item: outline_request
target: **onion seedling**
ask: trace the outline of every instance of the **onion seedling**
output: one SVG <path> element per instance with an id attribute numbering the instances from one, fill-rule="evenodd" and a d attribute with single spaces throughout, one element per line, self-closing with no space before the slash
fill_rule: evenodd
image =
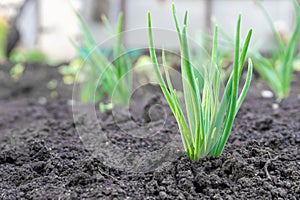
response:
<path id="1" fill-rule="evenodd" d="M 216 65 L 218 42 L 218 27 L 215 28 L 211 60 L 211 65 L 205 68 L 203 91 L 199 86 L 197 77 L 195 75 L 195 70 L 191 64 L 190 53 L 187 36 L 187 10 L 184 19 L 184 25 L 182 29 L 179 24 L 176 13 L 174 4 L 172 4 L 172 11 L 177 31 L 180 44 L 181 60 L 181 66 L 183 90 L 185 105 L 185 110 L 180 104 L 179 96 L 173 87 L 171 81 L 167 68 L 167 64 L 164 51 L 162 51 L 162 60 L 165 76 L 166 74 L 166 83 L 160 70 L 155 50 L 152 29 L 152 25 L 150 12 L 148 12 L 149 51 L 160 86 L 179 127 L 185 151 L 188 157 L 194 160 L 198 160 L 202 157 L 207 155 L 218 156 L 222 153 L 231 131 L 235 117 L 246 95 L 250 85 L 252 74 L 252 63 L 250 59 L 248 61 L 248 67 L 247 78 L 240 95 L 238 97 L 238 87 L 252 33 L 252 30 L 249 31 L 241 53 L 240 50 L 240 32 L 241 16 L 239 16 L 237 24 L 236 33 L 235 48 L 233 69 L 224 90 L 223 95 L 220 94 L 220 84 L 221 86 L 220 76 L 221 67 Z"/>
<path id="2" fill-rule="evenodd" d="M 81 98 L 83 102 L 98 102 L 105 96 L 111 97 L 114 104 L 118 104 L 127 105 L 128 103 L 131 91 L 131 74 L 130 70 L 132 64 L 129 56 L 125 53 L 126 51 L 122 44 L 122 36 L 123 14 L 120 13 L 117 24 L 115 36 L 116 43 L 113 52 L 113 62 L 109 61 L 109 56 L 106 55 L 99 49 L 86 24 L 78 13 L 77 14 L 82 30 L 82 46 L 77 45 L 73 42 L 72 42 L 75 47 L 76 48 L 81 59 L 85 61 L 85 65 L 83 71 L 87 73 L 88 78 L 81 88 Z M 106 28 L 111 29 L 110 24 L 104 16 L 103 18 Z"/>
<path id="3" fill-rule="evenodd" d="M 293 4 L 296 16 L 296 20 L 293 32 L 292 32 L 291 36 L 287 42 L 285 42 L 276 29 L 274 24 L 271 18 L 266 10 L 262 5 L 260 1 L 256 1 L 260 7 L 268 22 L 270 26 L 278 48 L 272 55 L 270 59 L 264 57 L 258 52 L 252 53 L 253 61 L 255 69 L 258 71 L 262 78 L 264 78 L 275 93 L 279 101 L 280 100 L 287 97 L 289 93 L 291 80 L 292 78 L 294 62 L 296 60 L 296 56 L 297 46 L 300 32 L 300 9 L 298 3 L 294 0 L 293 0 Z"/>

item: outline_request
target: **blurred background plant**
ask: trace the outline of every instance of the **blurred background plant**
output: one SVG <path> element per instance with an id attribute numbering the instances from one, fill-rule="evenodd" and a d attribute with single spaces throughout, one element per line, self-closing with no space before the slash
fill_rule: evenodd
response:
<path id="1" fill-rule="evenodd" d="M 8 28 L 9 28 L 8 23 L 6 19 L 4 17 L 0 16 L 0 61 L 4 60 L 6 57 L 6 44 L 7 40 Z"/>
<path id="2" fill-rule="evenodd" d="M 83 65 L 83 60 L 80 58 L 76 58 L 68 64 L 62 65 L 59 68 L 59 72 L 63 77 L 64 84 L 71 85 L 75 83 L 82 83 L 84 80 L 84 74 L 82 73 L 80 73 L 80 71 Z"/>
<path id="3" fill-rule="evenodd" d="M 255 50 L 251 52 L 255 68 L 259 73 L 263 79 L 265 79 L 276 95 L 279 101 L 287 97 L 289 93 L 290 89 L 290 84 L 292 80 L 293 70 L 297 68 L 297 61 L 298 63 L 296 52 L 297 54 L 297 46 L 299 42 L 300 26 L 300 9 L 298 4 L 296 0 L 292 0 L 294 5 L 295 17 L 296 21 L 295 22 L 294 28 L 291 34 L 286 33 L 280 30 L 280 27 L 276 26 L 267 11 L 263 6 L 259 0 L 256 0 L 261 9 L 269 23 L 272 30 L 273 36 L 277 44 L 277 48 L 272 48 L 269 53 L 269 56 L 267 57 L 261 54 L 260 50 Z"/>
<path id="4" fill-rule="evenodd" d="M 24 50 L 22 49 L 14 49 L 10 54 L 8 60 L 15 63 L 45 63 L 47 62 L 47 58 L 46 56 L 41 50 L 37 49 Z"/>
<path id="5" fill-rule="evenodd" d="M 273 38 L 274 38 L 276 46 L 272 46 L 267 52 L 262 51 L 262 46 L 258 44 L 256 47 L 250 49 L 249 52 L 250 55 L 253 60 L 254 68 L 259 74 L 268 84 L 275 94 L 278 101 L 288 97 L 290 90 L 290 86 L 293 76 L 293 70 L 299 70 L 300 66 L 300 54 L 297 49 L 299 43 L 300 25 L 300 10 L 299 5 L 296 0 L 290 0 L 293 4 L 294 11 L 295 15 L 295 20 L 294 27 L 292 31 L 288 31 L 284 24 L 280 21 L 275 23 L 270 16 L 268 12 L 260 0 L 255 0 L 255 1 L 261 10 L 271 29 Z M 234 42 L 233 38 L 223 29 L 220 31 L 226 42 L 227 46 L 233 46 Z"/>
<path id="6" fill-rule="evenodd" d="M 113 29 L 105 16 L 102 16 L 102 21 L 106 24 L 106 29 L 110 34 L 111 37 L 115 40 L 115 44 L 112 55 L 103 51 L 95 41 L 82 17 L 77 13 L 76 13 L 82 29 L 82 43 L 78 45 L 71 41 L 76 49 L 77 49 L 79 61 L 72 62 L 69 67 L 64 66 L 59 69 L 66 76 L 74 75 L 75 70 L 79 70 L 78 78 L 81 83 L 80 90 L 80 96 L 82 101 L 86 103 L 89 102 L 100 102 L 104 97 L 111 98 L 114 104 L 128 105 L 131 93 L 132 78 L 130 68 L 131 70 L 132 63 L 122 43 L 123 14 L 120 13 L 115 33 Z M 105 108 L 104 103 L 101 102 L 100 108 Z M 112 106 L 110 102 L 107 105 L 110 109 Z M 82 63 L 82 67 L 78 66 Z M 66 80 L 65 76 L 64 80 Z"/>

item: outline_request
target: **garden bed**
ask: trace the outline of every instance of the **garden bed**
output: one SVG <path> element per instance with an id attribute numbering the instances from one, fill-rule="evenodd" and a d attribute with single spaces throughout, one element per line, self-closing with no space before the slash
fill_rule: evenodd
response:
<path id="1" fill-rule="evenodd" d="M 23 73 L 19 80 L 14 80 L 10 75 L 10 69 L 15 65 L 11 63 L 4 63 L 0 65 L 0 83 L 1 87 L 0 94 L 0 100 L 4 100 L 29 99 L 38 100 L 44 99 L 49 100 L 54 99 L 71 99 L 72 95 L 72 86 L 68 86 L 64 84 L 60 75 L 58 71 L 58 66 L 50 66 L 46 64 L 25 64 L 25 68 Z M 57 81 L 56 87 L 53 88 L 49 87 L 53 81 Z"/>
<path id="2" fill-rule="evenodd" d="M 254 77 L 250 90 L 236 118 L 232 132 L 223 154 L 219 158 L 206 157 L 197 162 L 189 160 L 185 155 L 176 123 L 159 92 L 154 93 L 148 102 L 131 104 L 132 117 L 124 115 L 115 121 L 111 112 L 97 113 L 98 121 L 91 120 L 83 115 L 78 117 L 75 124 L 72 109 L 68 102 L 72 94 L 72 87 L 64 86 L 56 68 L 35 65 L 26 67 L 24 74 L 16 84 L 8 77 L 4 76 L 7 66 L 1 66 L 1 79 L 0 98 L 0 199 L 127 199 L 296 199 L 300 199 L 300 156 L 299 152 L 300 136 L 300 101 L 298 97 L 300 90 L 300 74 L 296 74 L 295 81 L 292 85 L 292 92 L 289 98 L 280 103 L 278 108 L 274 109 L 275 99 L 261 98 L 260 91 L 267 86 Z M 165 109 L 166 119 L 160 115 L 153 115 L 149 121 L 148 108 L 157 103 Z M 58 79 L 57 93 L 59 97 L 52 100 L 47 84 L 52 79 Z M 100 139 L 98 146 L 87 140 Z M 40 97 L 46 97 L 47 101 L 39 102 Z M 151 113 L 159 113 L 160 108 Z M 85 130 L 86 135 L 80 131 Z"/>

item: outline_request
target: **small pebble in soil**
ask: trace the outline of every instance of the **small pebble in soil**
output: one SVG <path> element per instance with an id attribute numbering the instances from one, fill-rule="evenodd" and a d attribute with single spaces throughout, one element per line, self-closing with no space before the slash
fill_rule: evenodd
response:
<path id="1" fill-rule="evenodd" d="M 272 98 L 274 96 L 272 92 L 268 90 L 265 90 L 261 91 L 261 96 L 264 98 Z"/>
<path id="2" fill-rule="evenodd" d="M 57 99 L 59 95 L 58 95 L 57 91 L 52 91 L 50 94 L 51 98 L 53 99 Z"/>
<path id="3" fill-rule="evenodd" d="M 58 81 L 54 79 L 53 79 L 47 83 L 47 87 L 49 90 L 53 90 L 57 88 L 58 84 Z"/>
<path id="4" fill-rule="evenodd" d="M 273 110 L 277 110 L 279 108 L 279 104 L 275 103 L 273 103 L 272 106 Z"/>
<path id="5" fill-rule="evenodd" d="M 45 97 L 39 97 L 38 99 L 38 103 L 42 105 L 45 105 L 47 102 L 47 98 Z"/>
<path id="6" fill-rule="evenodd" d="M 72 99 L 69 99 L 67 102 L 68 105 L 71 106 L 76 105 L 76 101 Z"/>

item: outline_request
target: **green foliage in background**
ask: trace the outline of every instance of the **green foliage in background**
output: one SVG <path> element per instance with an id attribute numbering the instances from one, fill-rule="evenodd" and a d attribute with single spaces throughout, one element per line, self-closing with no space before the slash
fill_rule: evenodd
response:
<path id="1" fill-rule="evenodd" d="M 6 47 L 7 37 L 9 26 L 6 20 L 0 16 L 0 61 L 6 58 Z"/>
<path id="2" fill-rule="evenodd" d="M 252 63 L 249 58 L 247 78 L 240 95 L 238 97 L 238 87 L 252 33 L 252 30 L 249 31 L 245 43 L 240 53 L 240 29 L 241 17 L 239 17 L 237 24 L 236 33 L 235 48 L 233 69 L 222 96 L 220 94 L 220 88 L 221 84 L 220 77 L 221 68 L 216 61 L 218 56 L 217 50 L 218 46 L 218 27 L 215 28 L 213 46 L 211 56 L 211 62 L 203 69 L 203 81 L 204 79 L 203 90 L 199 85 L 199 80 L 195 74 L 195 69 L 191 64 L 190 51 L 187 38 L 187 12 L 185 13 L 183 29 L 180 26 L 177 17 L 174 4 L 172 10 L 180 44 L 181 58 L 181 66 L 183 90 L 185 103 L 185 109 L 181 106 L 177 91 L 173 88 L 167 67 L 167 64 L 164 51 L 162 53 L 163 66 L 166 77 L 166 83 L 159 68 L 154 45 L 150 12 L 148 14 L 149 50 L 158 80 L 165 97 L 177 121 L 186 153 L 188 157 L 194 160 L 198 160 L 202 157 L 207 155 L 218 156 L 222 153 L 231 131 L 235 117 L 245 97 L 250 85 L 252 74 Z"/>
<path id="3" fill-rule="evenodd" d="M 103 53 L 99 48 L 87 26 L 79 14 L 77 14 L 82 30 L 82 45 L 77 45 L 73 42 L 74 46 L 77 50 L 80 58 L 84 61 L 83 68 L 80 73 L 84 73 L 84 77 L 87 77 L 81 85 L 81 98 L 83 102 L 97 102 L 103 99 L 104 96 L 111 97 L 113 102 L 113 103 L 127 105 L 131 91 L 132 79 L 130 70 L 132 63 L 122 44 L 122 34 L 123 14 L 120 12 L 116 30 L 114 34 L 110 25 L 106 18 L 103 16 L 103 21 L 108 31 L 113 35 L 116 40 L 112 59 Z"/>
<path id="4" fill-rule="evenodd" d="M 10 76 L 11 76 L 13 80 L 17 81 L 21 76 L 22 78 L 23 73 L 25 69 L 25 66 L 23 64 L 19 63 L 15 64 L 10 70 Z"/>
<path id="5" fill-rule="evenodd" d="M 29 50 L 25 50 L 15 49 L 17 50 L 13 50 L 13 51 L 9 56 L 9 61 L 16 63 L 43 63 L 47 62 L 47 59 L 45 54 L 40 50 L 36 49 Z"/>
<path id="6" fill-rule="evenodd" d="M 294 29 L 288 41 L 286 43 L 280 36 L 276 29 L 274 24 L 271 18 L 264 7 L 262 5 L 260 1 L 256 1 L 262 10 L 265 16 L 268 21 L 270 26 L 277 45 L 278 49 L 271 52 L 271 57 L 269 58 L 264 57 L 261 53 L 257 51 L 252 53 L 253 61 L 255 68 L 263 78 L 267 81 L 269 85 L 275 93 L 278 99 L 280 100 L 287 97 L 289 93 L 291 80 L 292 80 L 293 70 L 296 58 L 297 45 L 299 41 L 300 19 L 300 9 L 298 3 L 294 0 L 293 3 L 296 16 L 296 20 Z"/>
<path id="7" fill-rule="evenodd" d="M 84 81 L 84 77 L 83 73 L 80 73 L 80 71 L 83 65 L 83 60 L 79 58 L 72 60 L 68 65 L 63 65 L 59 67 L 59 73 L 63 76 L 63 80 L 65 84 L 70 85 L 76 83 L 81 83 Z"/>

